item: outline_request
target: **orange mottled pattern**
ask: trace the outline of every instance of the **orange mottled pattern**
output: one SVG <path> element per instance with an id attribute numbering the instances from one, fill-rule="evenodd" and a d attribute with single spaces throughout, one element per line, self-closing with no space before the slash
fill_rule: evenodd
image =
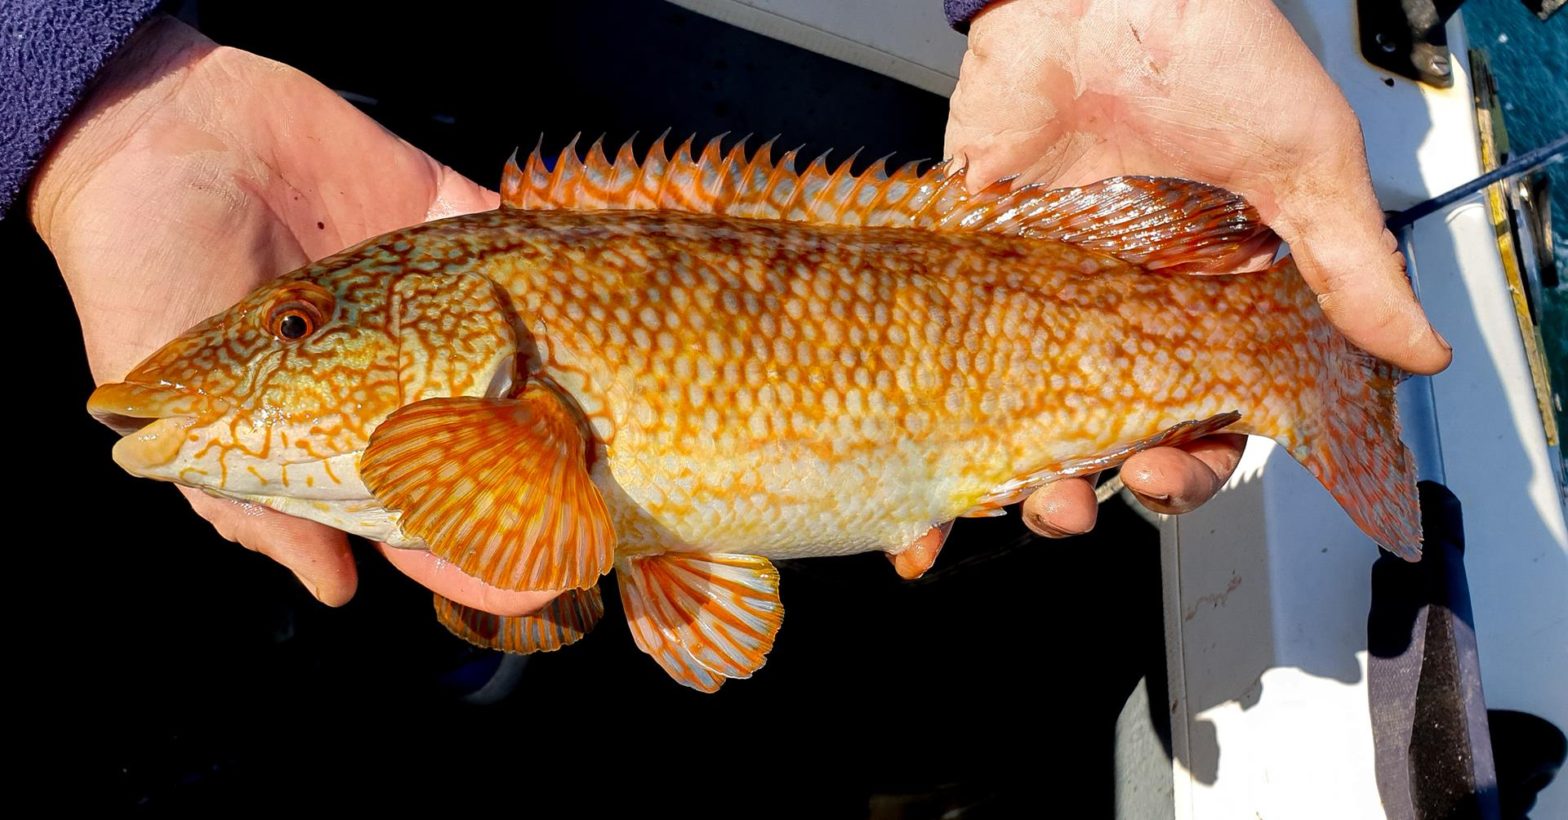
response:
<path id="1" fill-rule="evenodd" d="M 387 333 L 385 278 L 358 268 L 341 269 L 315 268 L 282 277 L 255 292 L 226 313 L 208 319 L 150 357 L 127 376 L 126 383 L 170 387 L 221 410 L 221 419 L 190 431 L 176 464 L 180 472 L 166 477 L 186 484 L 231 489 L 271 488 L 296 495 L 332 498 L 344 479 L 327 461 L 331 455 L 361 449 L 373 429 L 400 402 L 396 349 L 380 343 Z M 267 319 L 277 308 L 309 301 L 326 315 L 322 330 L 297 345 L 278 345 Z"/>
<path id="2" fill-rule="evenodd" d="M 350 249 L 270 282 L 227 311 L 199 324 L 137 366 L 117 388 L 165 393 L 160 406 L 172 413 L 167 393 L 185 397 L 195 422 L 165 417 L 143 431 L 182 428 L 179 450 L 132 458 L 139 473 L 262 503 L 359 532 L 401 541 L 381 506 L 365 489 L 357 473 L 357 458 L 372 434 L 395 409 L 426 398 L 485 395 L 498 382 L 512 383 L 517 340 L 512 312 L 504 294 L 490 280 L 460 271 L 471 262 L 468 246 L 445 242 L 423 243 L 412 235 Z M 277 316 L 303 309 L 317 324 L 306 337 L 292 342 L 278 338 Z M 133 435 L 121 446 L 140 444 Z"/>
<path id="3" fill-rule="evenodd" d="M 1185 421 L 1240 410 L 1242 429 L 1267 431 L 1290 444 L 1322 409 L 1311 404 L 1340 343 L 1328 330 L 1311 295 L 1293 274 L 1210 277 L 1145 272 L 1107 256 L 1055 242 L 1000 236 L 815 225 L 668 213 L 503 211 L 459 218 L 427 233 L 421 241 L 490 239 L 502 252 L 483 254 L 482 272 L 507 290 L 539 353 L 541 367 L 587 412 L 606 456 L 595 474 L 611 506 L 622 553 L 693 549 L 786 557 L 901 548 L 934 525 L 970 510 L 1007 482 L 1113 449 Z"/>

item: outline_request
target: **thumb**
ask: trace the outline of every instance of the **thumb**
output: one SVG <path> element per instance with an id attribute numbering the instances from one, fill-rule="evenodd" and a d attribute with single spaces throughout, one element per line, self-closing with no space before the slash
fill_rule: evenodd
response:
<path id="1" fill-rule="evenodd" d="M 517 591 L 501 589 L 460 571 L 457 567 L 424 549 L 398 549 L 378 542 L 377 547 L 393 566 L 416 582 L 445 598 L 468 607 L 503 617 L 512 617 L 531 614 L 541 609 L 560 593 L 556 591 Z"/>
<path id="2" fill-rule="evenodd" d="M 426 221 L 494 209 L 499 205 L 499 194 L 475 183 L 450 168 L 426 157 L 434 167 L 435 179 L 434 197 L 426 215 Z"/>
<path id="3" fill-rule="evenodd" d="M 1316 294 L 1329 321 L 1352 343 L 1381 359 L 1413 373 L 1430 374 L 1446 368 L 1452 357 L 1452 349 L 1431 325 L 1412 293 L 1395 237 L 1384 227 L 1384 218 L 1374 194 L 1359 139 L 1354 147 L 1331 154 L 1334 159 L 1305 166 L 1296 175 L 1297 184 L 1274 199 L 1276 214 L 1263 213 L 1266 222 L 1288 243 L 1303 278 Z M 1254 201 L 1268 203 L 1266 195 Z"/>

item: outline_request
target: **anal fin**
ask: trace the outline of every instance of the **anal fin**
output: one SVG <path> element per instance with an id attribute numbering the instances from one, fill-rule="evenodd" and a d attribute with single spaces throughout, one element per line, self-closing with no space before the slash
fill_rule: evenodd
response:
<path id="1" fill-rule="evenodd" d="M 635 642 L 678 682 L 703 692 L 715 692 L 727 678 L 747 678 L 764 664 L 783 617 L 777 570 L 764 558 L 743 555 L 667 553 L 619 560 L 618 580 L 622 602 Z"/>
<path id="2" fill-rule="evenodd" d="M 960 517 L 981 517 L 994 514 L 1000 508 L 1016 503 L 1046 484 L 1065 478 L 1089 474 L 1116 467 L 1136 453 L 1155 447 L 1176 446 L 1219 431 L 1241 419 L 1240 412 L 1232 411 L 1200 420 L 1192 420 L 1181 422 L 1154 435 L 1116 446 L 1102 452 L 1049 465 L 1009 481 L 996 488 L 976 502 L 974 506 L 962 513 Z"/>
<path id="3" fill-rule="evenodd" d="M 602 596 L 598 587 L 565 591 L 540 611 L 524 616 L 499 616 L 457 603 L 438 594 L 434 596 L 438 620 L 455 635 L 477 646 L 511 653 L 524 654 L 553 651 L 582 639 L 596 624 L 605 612 Z"/>

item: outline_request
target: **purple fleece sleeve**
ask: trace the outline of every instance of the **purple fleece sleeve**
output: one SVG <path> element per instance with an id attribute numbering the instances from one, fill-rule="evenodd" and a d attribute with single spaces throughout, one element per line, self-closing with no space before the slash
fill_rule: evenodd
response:
<path id="1" fill-rule="evenodd" d="M 0 218 L 4 218 L 61 125 L 78 102 L 89 82 L 143 21 L 157 10 L 163 0 L 12 0 L 0 17 Z"/>
<path id="2" fill-rule="evenodd" d="M 967 33 L 970 21 L 987 5 L 994 0 L 944 0 L 945 11 L 949 24 L 958 31 Z"/>

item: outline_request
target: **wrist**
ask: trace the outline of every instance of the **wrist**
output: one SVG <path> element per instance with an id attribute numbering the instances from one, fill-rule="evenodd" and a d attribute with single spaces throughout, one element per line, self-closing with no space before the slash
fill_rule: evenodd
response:
<path id="1" fill-rule="evenodd" d="M 140 27 L 93 81 L 94 85 L 59 133 L 39 166 L 28 200 L 29 215 L 40 236 L 52 247 L 58 232 L 72 225 L 77 204 L 75 194 L 110 157 L 129 143 L 154 109 L 169 102 L 185 82 L 195 64 L 216 45 L 191 28 L 169 17 L 155 17 Z"/>

